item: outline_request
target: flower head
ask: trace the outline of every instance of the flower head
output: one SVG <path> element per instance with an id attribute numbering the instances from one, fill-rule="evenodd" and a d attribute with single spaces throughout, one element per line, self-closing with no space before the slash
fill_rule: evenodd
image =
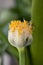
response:
<path id="1" fill-rule="evenodd" d="M 9 41 L 13 46 L 18 47 L 23 47 L 29 45 L 32 39 L 32 22 L 28 23 L 25 19 L 22 23 L 20 20 L 13 20 L 15 21 L 11 21 L 11 23 L 9 25 L 8 38 Z"/>

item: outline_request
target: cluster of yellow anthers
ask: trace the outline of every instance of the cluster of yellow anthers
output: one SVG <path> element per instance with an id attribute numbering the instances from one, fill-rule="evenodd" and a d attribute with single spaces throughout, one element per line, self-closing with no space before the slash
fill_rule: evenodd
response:
<path id="1" fill-rule="evenodd" d="M 13 22 L 12 20 L 9 26 L 9 29 L 13 32 L 17 29 L 20 35 L 24 30 L 29 32 L 32 33 L 32 22 L 29 22 L 25 20 L 22 22 L 19 20 L 14 20 Z"/>

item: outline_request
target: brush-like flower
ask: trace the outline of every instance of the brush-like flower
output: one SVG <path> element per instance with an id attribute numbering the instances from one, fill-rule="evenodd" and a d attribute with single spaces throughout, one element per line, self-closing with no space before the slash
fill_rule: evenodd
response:
<path id="1" fill-rule="evenodd" d="M 27 23 L 29 22 L 25 20 L 22 22 L 19 20 L 13 20 L 15 21 L 11 21 L 11 23 L 9 25 L 8 38 L 8 39 L 11 44 L 12 45 L 18 48 L 19 47 L 24 47 L 28 45 L 30 45 L 30 44 L 32 40 L 32 22 Z"/>

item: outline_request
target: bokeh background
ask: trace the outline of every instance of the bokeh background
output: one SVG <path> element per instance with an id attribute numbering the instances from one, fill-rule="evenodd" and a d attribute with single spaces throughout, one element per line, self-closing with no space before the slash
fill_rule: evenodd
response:
<path id="1" fill-rule="evenodd" d="M 31 12 L 32 4 L 32 0 L 0 0 L 0 65 L 18 65 L 19 58 L 18 54 L 19 56 L 17 49 L 10 45 L 8 41 L 8 26 L 11 20 L 21 20 L 22 21 L 24 19 L 30 21 L 31 19 Z M 30 55 L 31 55 L 31 54 L 30 53 Z M 30 58 L 31 58 L 31 57 L 30 56 Z M 32 62 L 31 61 L 31 63 L 32 63 Z"/>

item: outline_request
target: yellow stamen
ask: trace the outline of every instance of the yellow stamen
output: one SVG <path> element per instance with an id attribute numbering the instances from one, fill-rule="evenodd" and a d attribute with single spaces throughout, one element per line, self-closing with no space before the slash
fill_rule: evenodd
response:
<path id="1" fill-rule="evenodd" d="M 26 30 L 30 32 L 31 34 L 32 32 L 32 26 L 28 25 L 29 24 L 28 22 L 24 20 L 24 22 L 22 22 L 19 20 L 13 20 L 15 21 L 11 21 L 11 23 L 9 25 L 9 29 L 13 32 L 17 29 L 19 33 L 19 34 L 23 33 L 24 30 Z M 31 24 L 33 23 L 31 22 L 29 23 Z"/>

